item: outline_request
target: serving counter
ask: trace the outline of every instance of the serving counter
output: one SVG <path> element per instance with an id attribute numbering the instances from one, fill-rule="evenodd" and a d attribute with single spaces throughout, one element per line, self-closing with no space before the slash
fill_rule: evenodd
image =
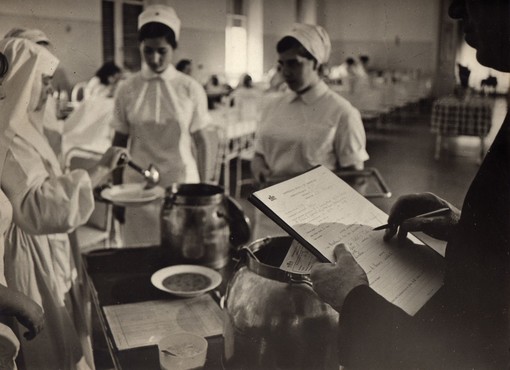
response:
<path id="1" fill-rule="evenodd" d="M 148 301 L 173 299 L 171 295 L 155 288 L 150 281 L 151 275 L 158 270 L 169 265 L 163 248 L 159 247 L 111 249 L 92 252 L 84 256 L 84 262 L 86 270 L 86 281 L 91 291 L 93 315 L 97 320 L 95 327 L 101 330 L 97 334 L 103 334 L 113 365 L 115 369 L 132 370 L 160 370 L 159 364 L 158 349 L 156 345 L 124 350 L 118 350 L 115 344 L 112 333 L 105 316 L 104 307 L 114 305 Z M 223 336 L 208 338 L 208 352 L 204 370 L 222 369 L 221 360 L 223 348 Z M 211 293 L 215 301 L 219 304 L 219 296 L 224 294 L 228 278 L 232 272 L 234 263 L 218 271 L 223 277 L 222 284 Z"/>

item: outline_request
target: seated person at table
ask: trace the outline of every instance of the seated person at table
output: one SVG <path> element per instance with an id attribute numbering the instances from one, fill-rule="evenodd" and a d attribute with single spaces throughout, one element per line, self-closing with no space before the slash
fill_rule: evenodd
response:
<path id="1" fill-rule="evenodd" d="M 446 271 L 443 286 L 413 318 L 374 292 L 368 285 L 366 274 L 343 245 L 335 247 L 336 264 L 316 263 L 311 272 L 314 290 L 340 314 L 340 363 L 350 369 L 508 369 L 510 362 L 510 181 L 510 115 L 506 115 L 502 126 L 466 195 L 461 213 L 453 206 L 431 193 L 410 195 L 400 198 L 391 210 L 388 222 L 390 226 L 384 238 L 391 239 L 398 232 L 399 239 L 405 239 L 407 231 L 421 231 L 448 242 L 445 258 Z M 510 73 L 510 24 L 508 20 L 510 5 L 509 0 L 454 0 L 450 6 L 450 17 L 463 20 L 466 41 L 477 50 L 477 60 L 485 66 Z M 443 207 L 451 208 L 449 214 L 432 218 L 415 217 L 416 215 Z"/>
<path id="2" fill-rule="evenodd" d="M 114 131 L 112 127 L 114 116 L 114 96 L 116 88 L 122 76 L 122 71 L 114 62 L 106 62 L 96 73 L 94 77 L 88 83 L 86 89 L 86 98 L 69 116 L 65 121 L 62 140 L 62 152 L 64 156 L 72 147 L 77 147 L 103 153 L 110 147 L 113 137 Z"/>
<path id="3" fill-rule="evenodd" d="M 244 97 L 249 98 L 257 98 L 262 95 L 262 91 L 258 88 L 254 86 L 252 78 L 249 74 L 243 74 L 240 79 L 239 83 L 235 89 L 231 93 L 230 95 L 232 98 L 235 105 L 235 99 Z"/>
<path id="4" fill-rule="evenodd" d="M 214 74 L 208 80 L 204 87 L 207 95 L 208 101 L 208 109 L 214 109 L 217 105 L 221 103 L 224 97 L 230 94 L 233 90 L 231 86 L 225 83 L 221 82 L 218 75 Z"/>
<path id="5" fill-rule="evenodd" d="M 190 76 L 192 75 L 192 69 L 193 71 L 192 65 L 192 61 L 188 59 L 181 59 L 176 65 L 176 69 L 181 72 Z"/>
<path id="6" fill-rule="evenodd" d="M 251 166 L 254 179 L 259 182 L 276 181 L 301 173 L 317 165 L 321 164 L 332 170 L 343 169 L 362 169 L 368 157 L 365 147 L 366 137 L 360 114 L 349 102 L 331 90 L 319 76 L 319 67 L 328 60 L 331 48 L 329 37 L 325 30 L 319 26 L 300 24 L 278 42 L 277 48 L 282 75 L 290 91 L 265 104 L 256 134 L 255 153 Z"/>

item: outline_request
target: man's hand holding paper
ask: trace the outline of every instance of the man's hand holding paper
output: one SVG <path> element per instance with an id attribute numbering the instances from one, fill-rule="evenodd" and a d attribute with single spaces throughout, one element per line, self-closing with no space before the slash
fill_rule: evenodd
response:
<path id="1" fill-rule="evenodd" d="M 311 277 L 314 289 L 321 298 L 340 313 L 343 304 L 348 294 L 355 288 L 361 285 L 368 285 L 368 279 L 365 272 L 353 257 L 344 244 L 339 244 L 334 248 L 335 263 L 324 263 L 318 262 L 314 264 L 311 270 Z"/>

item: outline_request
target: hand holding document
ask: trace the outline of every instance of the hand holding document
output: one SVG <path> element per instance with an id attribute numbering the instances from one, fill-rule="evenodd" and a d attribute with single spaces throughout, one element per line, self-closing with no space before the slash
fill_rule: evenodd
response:
<path id="1" fill-rule="evenodd" d="M 387 215 L 376 207 L 325 167 L 320 166 L 299 176 L 254 193 L 250 199 L 253 203 L 283 228 L 304 246 L 306 250 L 295 245 L 289 251 L 282 268 L 289 271 L 307 273 L 316 259 L 326 262 L 334 260 L 333 251 L 335 246 L 340 243 L 345 244 L 355 259 L 366 272 L 371 287 L 379 294 L 413 316 L 442 285 L 443 265 L 441 257 L 424 245 L 415 236 L 410 236 L 410 245 L 405 247 L 398 246 L 396 241 L 384 242 L 381 234 L 372 229 L 387 221 Z"/>

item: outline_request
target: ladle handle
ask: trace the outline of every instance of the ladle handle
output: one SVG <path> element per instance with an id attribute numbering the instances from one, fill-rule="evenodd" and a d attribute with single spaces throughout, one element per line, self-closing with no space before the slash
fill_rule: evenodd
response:
<path id="1" fill-rule="evenodd" d="M 145 169 L 142 168 L 133 162 L 134 161 L 129 160 L 126 154 L 122 154 L 119 160 L 119 163 L 122 164 L 126 163 L 132 168 L 143 175 L 145 175 Z"/>

